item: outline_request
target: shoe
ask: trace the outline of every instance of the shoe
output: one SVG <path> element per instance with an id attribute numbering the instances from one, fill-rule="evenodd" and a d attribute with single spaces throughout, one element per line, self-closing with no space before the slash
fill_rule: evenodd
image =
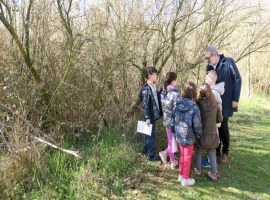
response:
<path id="1" fill-rule="evenodd" d="M 198 175 L 196 176 L 201 175 L 201 170 L 199 170 L 196 168 L 194 168 L 195 175 Z"/>
<path id="2" fill-rule="evenodd" d="M 165 151 L 161 151 L 160 153 L 159 151 L 159 155 L 163 163 L 167 163 L 167 153 Z"/>
<path id="3" fill-rule="evenodd" d="M 179 174 L 178 181 L 181 182 L 184 178 L 182 177 L 184 176 Z"/>
<path id="4" fill-rule="evenodd" d="M 227 154 L 223 154 L 220 158 L 220 163 L 222 163 L 223 164 L 228 162 L 228 155 Z"/>
<path id="5" fill-rule="evenodd" d="M 161 160 L 159 156 L 153 155 L 155 156 L 149 157 L 151 156 L 148 156 L 148 160 L 151 161 L 160 161 Z"/>
<path id="6" fill-rule="evenodd" d="M 218 176 L 217 174 L 214 174 L 210 172 L 208 172 L 207 176 L 210 180 L 215 181 L 217 180 Z"/>
<path id="7" fill-rule="evenodd" d="M 182 185 L 182 186 L 186 187 L 187 186 L 193 186 L 195 184 L 195 180 L 191 178 L 187 179 L 183 179 L 181 183 Z"/>
<path id="8" fill-rule="evenodd" d="M 147 155 L 148 151 L 143 149 L 141 153 L 144 155 Z"/>
<path id="9" fill-rule="evenodd" d="M 171 162 L 171 169 L 175 169 L 178 164 L 178 161 L 177 160 L 173 160 L 175 161 Z"/>
<path id="10" fill-rule="evenodd" d="M 205 168 L 210 168 L 210 162 L 209 164 L 208 159 L 202 159 L 201 162 L 201 166 Z"/>

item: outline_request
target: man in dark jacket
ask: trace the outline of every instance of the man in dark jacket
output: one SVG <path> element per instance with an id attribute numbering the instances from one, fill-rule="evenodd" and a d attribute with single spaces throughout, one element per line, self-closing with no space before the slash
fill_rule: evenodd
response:
<path id="1" fill-rule="evenodd" d="M 242 80 L 238 69 L 233 59 L 226 57 L 222 54 L 219 54 L 217 47 L 213 46 L 209 46 L 205 51 L 205 59 L 209 62 L 206 68 L 206 72 L 213 70 L 217 70 L 218 78 L 216 83 L 225 82 L 225 93 L 221 96 L 222 100 L 222 107 L 223 121 L 219 129 L 220 143 L 219 147 L 217 150 L 217 156 L 221 156 L 220 159 L 221 163 L 225 163 L 228 161 L 229 145 L 229 141 L 230 137 L 228 125 L 228 119 L 233 116 L 233 112 L 237 111 L 240 94 L 241 90 L 241 86 Z M 220 153 L 221 149 L 221 145 L 223 145 L 222 150 L 222 156 Z"/>
<path id="2" fill-rule="evenodd" d="M 159 156 L 156 156 L 153 150 L 153 148 L 156 138 L 156 121 L 162 117 L 162 110 L 160 98 L 160 92 L 158 92 L 155 86 L 155 83 L 157 79 L 157 71 L 155 67 L 147 67 L 144 72 L 144 76 L 147 80 L 147 84 L 143 85 L 139 93 L 139 97 L 142 103 L 144 120 L 146 121 L 148 125 L 152 124 L 152 129 L 151 136 L 146 135 L 145 138 L 145 143 L 143 149 L 143 153 L 148 154 L 148 158 L 150 161 L 159 160 L 160 160 Z"/>

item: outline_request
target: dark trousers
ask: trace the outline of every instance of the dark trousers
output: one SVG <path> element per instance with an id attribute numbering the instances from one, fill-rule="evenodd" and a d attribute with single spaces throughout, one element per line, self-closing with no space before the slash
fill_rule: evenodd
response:
<path id="1" fill-rule="evenodd" d="M 153 158 L 155 156 L 155 152 L 154 152 L 153 148 L 156 138 L 156 121 L 151 121 L 152 127 L 152 129 L 151 136 L 146 135 L 144 141 L 145 143 L 143 149 L 144 152 L 147 152 L 148 156 L 148 157 Z"/>
<path id="2" fill-rule="evenodd" d="M 220 143 L 218 149 L 217 147 L 217 152 L 216 152 L 218 156 L 220 156 L 221 150 L 221 145 L 222 147 L 222 153 L 224 154 L 228 154 L 229 152 L 229 143 L 230 137 L 228 123 L 228 118 L 223 118 L 223 123 L 222 121 L 221 126 L 218 130 L 219 131 Z"/>

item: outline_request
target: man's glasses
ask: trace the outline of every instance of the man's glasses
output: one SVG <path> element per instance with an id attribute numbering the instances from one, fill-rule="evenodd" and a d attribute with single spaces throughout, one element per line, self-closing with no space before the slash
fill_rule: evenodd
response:
<path id="1" fill-rule="evenodd" d="M 208 57 L 205 57 L 205 59 L 209 61 L 213 55 L 212 55 Z"/>

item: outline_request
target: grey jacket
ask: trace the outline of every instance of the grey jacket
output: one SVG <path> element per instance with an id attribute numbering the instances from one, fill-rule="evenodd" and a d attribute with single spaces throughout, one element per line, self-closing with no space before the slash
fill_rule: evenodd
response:
<path id="1" fill-rule="evenodd" d="M 170 125 L 172 114 L 176 106 L 176 103 L 180 101 L 180 98 L 179 89 L 177 86 L 173 85 L 168 85 L 166 90 L 163 89 L 163 91 L 161 94 L 161 101 L 163 113 L 164 120 L 163 123 L 165 127 L 169 127 Z"/>

